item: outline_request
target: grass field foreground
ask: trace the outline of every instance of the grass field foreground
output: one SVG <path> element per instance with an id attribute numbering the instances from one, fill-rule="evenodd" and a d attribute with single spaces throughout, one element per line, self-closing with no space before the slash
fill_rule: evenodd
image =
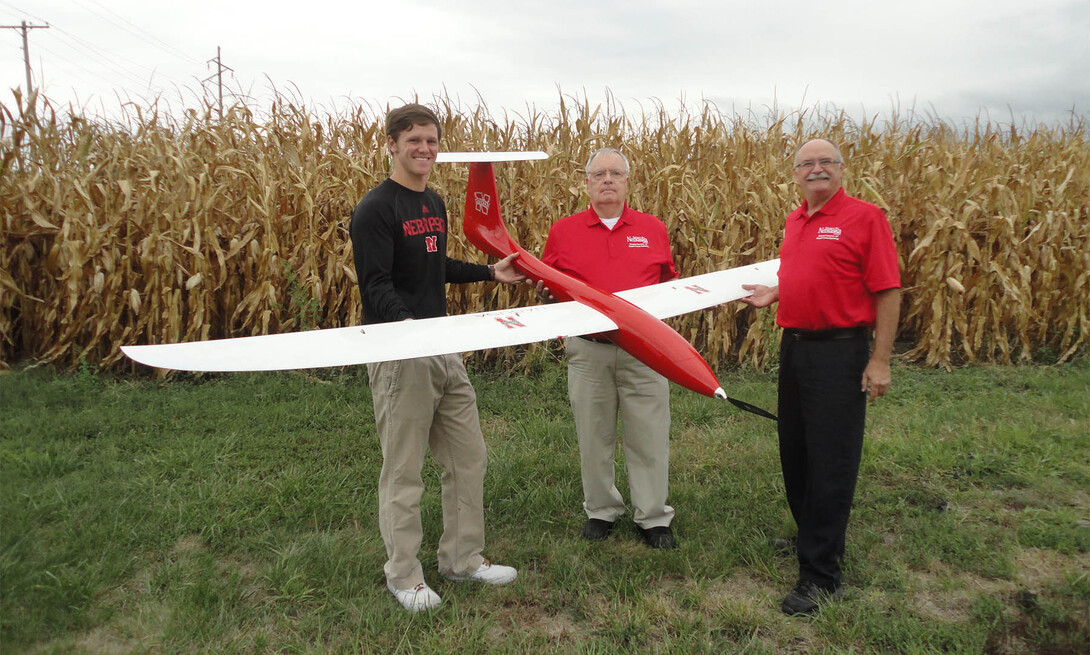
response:
<path id="1" fill-rule="evenodd" d="M 474 373 L 490 460 L 486 484 L 487 556 L 520 569 L 519 581 L 501 589 L 441 580 L 434 561 L 440 515 L 437 466 L 428 460 L 423 505 L 425 575 L 445 601 L 437 612 L 413 616 L 401 611 L 383 586 L 384 549 L 377 530 L 375 485 L 381 463 L 364 369 L 136 381 L 34 370 L 0 373 L 0 649 L 5 653 L 324 652 L 801 653 L 1083 653 L 1090 640 L 1090 362 L 1084 357 L 1063 365 L 935 370 L 895 366 L 893 393 L 870 407 L 862 473 L 849 533 L 844 600 L 811 619 L 791 619 L 778 612 L 779 601 L 794 582 L 796 563 L 770 549 L 767 538 L 791 533 L 778 465 L 774 424 L 674 387 L 671 494 L 679 549 L 654 552 L 640 543 L 629 519 L 606 542 L 591 544 L 577 538 L 582 515 L 578 458 L 562 365 L 548 362 L 524 377 Z M 731 395 L 775 408 L 774 373 L 742 372 L 721 377 Z M 620 465 L 619 488 L 628 486 Z"/>

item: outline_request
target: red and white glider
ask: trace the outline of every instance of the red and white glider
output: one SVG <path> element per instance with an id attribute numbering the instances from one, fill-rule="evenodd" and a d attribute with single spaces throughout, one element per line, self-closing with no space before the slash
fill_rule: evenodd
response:
<path id="1" fill-rule="evenodd" d="M 777 285 L 778 259 L 611 294 L 553 269 L 525 251 L 511 238 L 501 220 L 492 162 L 546 159 L 544 152 L 509 152 L 501 153 L 440 153 L 437 162 L 471 162 L 463 226 L 469 241 L 487 253 L 500 258 L 517 251 L 516 267 L 533 280 L 543 280 L 560 303 L 402 322 L 185 343 L 123 346 L 122 351 L 134 361 L 160 368 L 191 371 L 224 372 L 297 369 L 362 364 L 525 344 L 556 338 L 597 334 L 604 336 L 675 383 L 707 396 L 727 398 L 709 366 L 689 343 L 660 319 L 715 306 L 750 294 L 740 286 L 744 283 Z"/>

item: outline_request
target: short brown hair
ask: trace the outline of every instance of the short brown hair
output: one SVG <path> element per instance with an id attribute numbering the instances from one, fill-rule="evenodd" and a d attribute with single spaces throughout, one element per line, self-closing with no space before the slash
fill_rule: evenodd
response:
<path id="1" fill-rule="evenodd" d="M 386 117 L 386 135 L 396 141 L 401 133 L 409 129 L 414 125 L 423 125 L 432 124 L 436 126 L 439 139 L 442 135 L 442 128 L 436 115 L 432 110 L 421 104 L 411 103 L 393 110 Z"/>

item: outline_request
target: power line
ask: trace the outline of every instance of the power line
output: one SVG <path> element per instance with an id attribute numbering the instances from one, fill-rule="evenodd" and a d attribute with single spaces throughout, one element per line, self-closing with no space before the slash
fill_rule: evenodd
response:
<path id="1" fill-rule="evenodd" d="M 55 28 L 56 38 L 40 40 L 36 44 L 40 61 L 43 52 L 56 61 L 56 68 L 71 76 L 75 85 L 91 79 L 102 80 L 119 90 L 136 87 L 139 95 L 162 93 L 172 85 L 176 86 L 180 83 L 159 67 L 153 68 L 154 62 L 148 60 L 136 61 L 115 51 L 121 41 L 109 38 L 110 48 L 104 48 L 92 41 L 81 37 L 95 21 L 78 20 L 77 34 L 58 25 L 46 23 L 49 27 Z M 135 29 L 130 29 L 97 9 L 77 1 L 73 3 L 96 20 L 104 21 L 110 30 L 119 30 L 133 37 L 139 42 L 149 44 L 157 50 L 167 52 L 171 59 L 197 64 L 201 62 L 175 49 L 123 17 L 117 17 Z M 10 9 L 19 9 L 10 2 L 0 0 L 0 14 L 10 15 Z M 96 1 L 97 6 L 113 15 L 117 14 Z M 39 73 L 39 86 L 44 86 L 43 68 Z M 22 27 L 11 25 L 15 30 Z"/>
<path id="2" fill-rule="evenodd" d="M 37 21 L 48 24 L 50 23 L 47 21 L 41 17 L 5 1 L 0 3 L 13 10 L 16 15 L 28 16 Z"/>
<path id="3" fill-rule="evenodd" d="M 84 72 L 85 74 L 94 76 L 102 80 L 111 85 L 115 85 L 115 80 L 110 79 L 78 62 L 72 60 L 66 57 L 62 54 L 43 45 L 39 48 L 60 60 L 68 63 Z M 116 74 L 127 75 L 129 79 L 139 84 L 144 84 L 145 81 L 132 74 L 112 68 L 112 72 Z M 99 63 L 104 65 L 109 70 L 109 65 L 99 61 Z"/>
<path id="4" fill-rule="evenodd" d="M 70 39 L 71 43 L 58 40 L 57 42 L 69 48 L 83 57 L 91 59 L 101 64 L 116 73 L 125 76 L 143 83 L 143 79 L 136 75 L 131 69 L 135 67 L 145 70 L 149 74 L 154 74 L 155 70 L 121 55 L 112 53 L 61 28 L 53 26 L 62 35 Z M 129 64 L 127 69 L 125 63 Z"/>
<path id="5" fill-rule="evenodd" d="M 82 6 L 83 9 L 126 33 L 174 56 L 185 60 L 189 63 L 199 63 L 199 61 L 168 44 L 94 0 L 90 0 L 91 2 L 135 29 L 131 29 L 105 15 L 86 6 Z M 76 5 L 81 4 L 77 0 Z"/>
<path id="6" fill-rule="evenodd" d="M 122 20 L 161 45 L 161 49 L 182 58 L 191 63 L 197 64 L 201 62 L 166 42 L 122 16 L 107 7 L 96 0 L 88 0 L 94 4 L 97 5 Z"/>
<path id="7" fill-rule="evenodd" d="M 33 87 L 30 64 L 30 60 L 28 36 L 28 31 L 32 29 L 49 29 L 48 23 L 44 25 L 32 25 L 23 20 L 20 25 L 16 26 L 12 25 L 5 25 L 0 27 L 6 29 L 18 29 L 22 31 L 22 36 L 26 77 L 26 92 L 28 96 L 31 92 Z"/>

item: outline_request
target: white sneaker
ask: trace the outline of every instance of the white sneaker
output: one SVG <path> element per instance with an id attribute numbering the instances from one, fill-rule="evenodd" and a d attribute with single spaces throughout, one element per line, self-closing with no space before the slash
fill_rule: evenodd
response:
<path id="1" fill-rule="evenodd" d="M 441 598 L 425 583 L 423 582 L 410 589 L 399 590 L 394 588 L 387 582 L 387 587 L 404 609 L 414 613 L 423 610 L 430 610 L 437 607 L 442 603 Z"/>
<path id="2" fill-rule="evenodd" d="M 476 571 L 466 576 L 447 575 L 443 576 L 452 581 L 464 581 L 468 580 L 480 582 L 488 584 L 499 585 L 510 583 L 517 578 L 517 570 L 512 567 L 495 564 L 493 564 L 486 559 Z"/>

